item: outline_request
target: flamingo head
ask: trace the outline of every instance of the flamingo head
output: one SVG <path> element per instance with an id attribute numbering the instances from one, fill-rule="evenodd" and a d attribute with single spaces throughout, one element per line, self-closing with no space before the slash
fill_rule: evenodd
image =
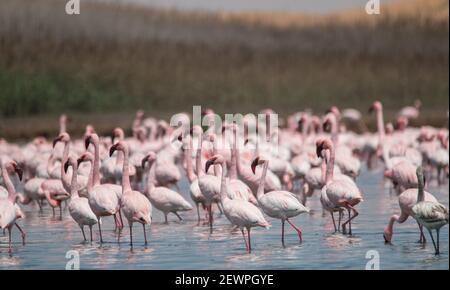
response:
<path id="1" fill-rule="evenodd" d="M 336 118 L 339 118 L 341 115 L 340 111 L 336 106 L 332 106 L 327 112 L 327 113 L 331 113 L 335 115 Z"/>
<path id="2" fill-rule="evenodd" d="M 67 173 L 69 167 L 72 166 L 72 168 L 76 168 L 78 164 L 77 160 L 74 157 L 70 156 L 69 156 L 67 160 L 64 164 L 64 172 Z M 75 173 L 75 170 L 74 171 Z"/>
<path id="3" fill-rule="evenodd" d="M 142 110 L 138 110 L 136 113 L 136 119 L 138 120 L 142 120 L 144 118 L 145 114 L 146 113 Z"/>
<path id="4" fill-rule="evenodd" d="M 82 163 L 88 161 L 92 161 L 94 160 L 94 156 L 90 152 L 86 152 L 82 154 L 77 160 L 77 166 L 78 166 Z"/>
<path id="5" fill-rule="evenodd" d="M 377 101 L 375 101 L 371 106 L 369 109 L 369 113 L 372 113 L 373 112 L 382 110 L 382 106 L 381 102 Z"/>
<path id="6" fill-rule="evenodd" d="M 21 167 L 17 164 L 17 162 L 13 160 L 9 160 L 9 161 L 4 162 L 2 168 L 4 168 L 9 174 L 16 173 L 21 181 L 23 176 L 23 171 Z"/>
<path id="7" fill-rule="evenodd" d="M 201 126 L 197 125 L 193 126 L 190 130 L 190 133 L 191 137 L 195 135 L 199 136 L 201 136 L 199 135 L 203 133 L 203 130 Z"/>
<path id="8" fill-rule="evenodd" d="M 327 132 L 331 131 L 333 125 L 336 124 L 336 115 L 332 113 L 328 113 L 324 118 L 323 123 L 323 130 Z"/>
<path id="9" fill-rule="evenodd" d="M 114 153 L 116 151 L 122 151 L 124 152 L 128 150 L 128 148 L 127 144 L 123 141 L 120 141 L 118 142 L 112 146 L 111 147 L 109 153 L 110 158 Z"/>
<path id="10" fill-rule="evenodd" d="M 92 144 L 96 143 L 96 142 L 98 143 L 99 142 L 99 138 L 97 134 L 95 133 L 90 133 L 92 134 L 87 134 L 85 138 L 85 148 L 88 149 L 89 145 Z"/>
<path id="11" fill-rule="evenodd" d="M 318 158 L 322 157 L 323 156 L 322 151 L 325 150 L 331 150 L 333 147 L 333 145 L 330 139 L 318 139 L 316 142 L 316 154 Z"/>
<path id="12" fill-rule="evenodd" d="M 223 156 L 219 154 L 216 154 L 207 161 L 205 167 L 205 172 L 208 172 L 209 168 L 213 165 L 222 164 L 226 161 L 225 160 Z"/>
<path id="13" fill-rule="evenodd" d="M 58 142 L 62 142 L 66 143 L 70 142 L 70 135 L 67 133 L 62 133 L 58 135 L 58 137 L 53 140 L 53 148 L 55 147 Z"/>
<path id="14" fill-rule="evenodd" d="M 386 244 L 387 242 L 387 244 L 391 243 L 392 238 L 393 234 L 392 230 L 387 227 L 384 231 L 383 236 Z"/>
<path id="15" fill-rule="evenodd" d="M 119 138 L 117 139 L 122 140 L 125 138 L 125 134 L 122 128 L 121 128 L 118 127 L 114 129 L 112 133 L 111 140 L 112 138 L 112 143 L 114 143 L 115 138 Z"/>
<path id="16" fill-rule="evenodd" d="M 406 129 L 407 125 L 408 127 L 409 122 L 408 118 L 404 117 L 405 116 L 401 116 L 397 118 L 396 125 L 398 130 L 402 130 Z"/>
<path id="17" fill-rule="evenodd" d="M 142 159 L 142 168 L 145 168 L 146 163 L 149 162 L 151 164 L 156 160 L 157 156 L 155 152 L 151 151 Z"/>
<path id="18" fill-rule="evenodd" d="M 261 165 L 268 161 L 263 159 L 258 156 L 259 157 L 256 157 L 253 161 L 251 165 L 252 172 L 255 174 L 256 174 L 256 169 L 258 165 Z"/>

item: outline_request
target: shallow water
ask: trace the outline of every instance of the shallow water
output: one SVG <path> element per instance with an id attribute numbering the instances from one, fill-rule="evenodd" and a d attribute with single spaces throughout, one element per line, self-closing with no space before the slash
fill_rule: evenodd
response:
<path id="1" fill-rule="evenodd" d="M 127 226 L 123 231 L 118 244 L 112 217 L 104 219 L 103 229 L 105 242 L 102 246 L 98 242 L 83 244 L 80 228 L 72 221 L 67 210 L 64 210 L 62 220 L 52 217 L 52 210 L 47 205 L 41 214 L 32 205 L 24 208 L 27 217 L 19 222 L 27 232 L 27 244 L 23 247 L 18 230 L 13 230 L 14 249 L 12 256 L 7 253 L 7 236 L 0 235 L 0 269 L 64 269 L 69 260 L 66 256 L 67 251 L 75 250 L 79 253 L 81 269 L 364 269 L 368 260 L 365 254 L 372 249 L 379 252 L 381 269 L 449 269 L 448 225 L 441 230 L 441 255 L 436 257 L 428 235 L 429 242 L 425 247 L 417 243 L 419 235 L 418 228 L 414 220 L 410 218 L 404 225 L 395 224 L 393 245 L 385 245 L 382 234 L 391 214 L 398 211 L 397 197 L 388 193 L 381 180 L 381 169 L 373 172 L 363 172 L 357 181 L 364 194 L 364 202 L 357 207 L 360 213 L 353 226 L 354 236 L 350 237 L 339 234 L 332 234 L 332 225 L 330 216 L 323 217 L 317 193 L 307 204 L 314 212 L 309 215 L 302 215 L 292 220 L 303 229 L 304 244 L 299 244 L 296 233 L 286 224 L 286 248 L 282 247 L 280 239 L 281 225 L 278 220 L 270 220 L 272 229 L 256 229 L 252 231 L 252 241 L 253 251 L 250 255 L 245 252 L 245 246 L 240 232 L 233 229 L 224 216 L 216 218 L 215 231 L 211 236 L 207 225 L 197 226 L 196 211 L 182 214 L 185 220 L 178 223 L 176 216 L 170 216 L 168 225 L 163 224 L 163 215 L 154 208 L 153 225 L 147 230 L 149 241 L 147 248 L 143 244 L 142 226 L 136 224 L 134 228 L 134 249 L 130 250 Z M 431 184 L 429 190 L 444 204 L 448 207 L 448 184 L 439 188 Z M 189 200 L 186 179 L 180 185 L 184 196 Z M 94 231 L 94 239 L 97 240 L 97 227 Z"/>

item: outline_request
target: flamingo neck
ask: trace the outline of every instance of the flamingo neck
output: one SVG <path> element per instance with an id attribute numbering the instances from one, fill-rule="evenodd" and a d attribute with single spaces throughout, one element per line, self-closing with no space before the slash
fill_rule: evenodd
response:
<path id="1" fill-rule="evenodd" d="M 418 181 L 418 194 L 417 203 L 424 201 L 424 178 L 423 174 L 419 174 L 417 175 Z"/>
<path id="2" fill-rule="evenodd" d="M 93 181 L 92 179 L 93 186 L 100 185 L 100 152 L 99 143 L 97 139 L 95 139 L 93 143 L 94 147 L 94 154 L 93 173 Z"/>
<path id="3" fill-rule="evenodd" d="M 329 155 L 328 151 L 324 150 L 325 152 L 322 153 L 321 171 L 322 175 L 322 181 L 325 185 L 326 182 L 327 170 L 327 161 L 329 158 L 328 154 Z"/>
<path id="4" fill-rule="evenodd" d="M 333 113 L 333 117 L 331 119 L 331 137 L 333 144 L 337 145 L 338 143 L 338 123 L 337 118 Z"/>
<path id="5" fill-rule="evenodd" d="M 399 218 L 399 216 L 397 215 L 393 215 L 390 219 L 389 223 L 387 227 L 388 232 L 392 234 L 393 232 L 393 228 L 394 224 Z"/>
<path id="6" fill-rule="evenodd" d="M 124 158 L 123 162 L 122 179 L 122 188 L 123 194 L 132 190 L 130 180 L 129 174 L 130 170 L 129 169 L 129 153 L 128 148 L 124 148 L 123 152 Z"/>
<path id="7" fill-rule="evenodd" d="M 61 170 L 61 180 L 63 184 L 63 185 L 66 190 L 70 188 L 70 183 L 69 176 L 65 173 L 64 168 L 64 164 L 67 162 L 70 148 L 69 142 L 66 142 L 64 145 L 63 155 L 62 158 L 61 167 L 60 172 Z"/>
<path id="8" fill-rule="evenodd" d="M 92 188 L 93 188 L 94 184 L 93 179 L 94 181 L 94 164 L 93 160 L 90 160 L 90 172 L 88 177 L 87 190 L 89 195 L 89 191 L 90 193 Z"/>
<path id="9" fill-rule="evenodd" d="M 333 179 L 334 175 L 334 171 L 335 153 L 334 146 L 331 146 L 329 154 L 330 155 L 330 159 L 327 165 L 326 178 L 326 184 L 329 184 Z"/>
<path id="10" fill-rule="evenodd" d="M 184 153 L 186 167 L 187 177 L 191 183 L 196 179 L 196 176 L 193 169 L 192 156 L 192 144 L 193 146 L 192 138 L 189 139 L 188 147 L 185 151 L 185 155 Z"/>
<path id="11" fill-rule="evenodd" d="M 258 199 L 262 197 L 264 195 L 265 181 L 268 169 L 268 161 L 265 161 L 263 167 L 262 175 L 261 175 L 257 192 L 257 197 Z"/>
<path id="12" fill-rule="evenodd" d="M 200 177 L 205 175 L 205 173 L 202 167 L 202 161 L 201 163 L 202 153 L 202 143 L 203 145 L 202 138 L 202 133 L 200 133 L 198 137 L 198 145 L 196 159 L 196 164 L 197 176 Z"/>
<path id="13" fill-rule="evenodd" d="M 70 192 L 71 196 L 75 197 L 79 197 L 77 189 L 77 166 L 73 165 L 72 166 L 72 177 L 70 187 Z"/>
<path id="14" fill-rule="evenodd" d="M 11 202 L 15 203 L 16 197 L 17 196 L 15 188 L 5 167 L 3 165 L 2 167 L 2 177 L 6 188 L 8 192 L 8 198 Z"/>
<path id="15" fill-rule="evenodd" d="M 235 157 L 236 167 L 236 171 L 237 175 L 241 175 L 242 173 L 242 167 L 240 157 L 240 153 L 238 147 L 238 129 L 237 127 L 234 133 L 234 139 L 233 150 L 233 154 Z"/>
<path id="16" fill-rule="evenodd" d="M 234 179 L 238 179 L 237 172 L 237 158 L 235 150 L 231 150 L 231 162 L 229 171 L 228 176 L 229 174 L 229 178 Z M 236 140 L 234 140 L 233 147 L 233 149 L 236 143 Z"/>
<path id="17" fill-rule="evenodd" d="M 228 195 L 226 193 L 227 180 L 226 178 L 225 171 L 223 168 L 225 165 L 225 161 L 224 161 L 219 165 L 217 165 L 222 167 L 221 181 L 220 196 L 222 202 L 228 199 Z"/>
<path id="18" fill-rule="evenodd" d="M 379 136 L 379 143 L 380 145 L 383 144 L 385 137 L 384 118 L 383 110 L 381 107 L 378 111 L 377 109 L 377 128 Z"/>

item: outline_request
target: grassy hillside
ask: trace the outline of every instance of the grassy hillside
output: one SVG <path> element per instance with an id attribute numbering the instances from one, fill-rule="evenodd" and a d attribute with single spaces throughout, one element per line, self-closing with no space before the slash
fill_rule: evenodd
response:
<path id="1" fill-rule="evenodd" d="M 252 112 L 264 107 L 271 107 L 283 113 L 293 112 L 307 107 L 322 111 L 333 104 L 364 109 L 376 98 L 384 101 L 388 111 L 413 102 L 418 97 L 424 101 L 426 118 L 440 124 L 445 120 L 448 103 L 449 86 L 448 79 L 449 29 L 447 0 L 409 1 L 383 8 L 380 16 L 369 16 L 359 11 L 314 17 L 298 14 L 274 13 L 228 13 L 208 14 L 153 10 L 148 8 L 98 4 L 83 2 L 81 15 L 69 16 L 64 13 L 65 0 L 0 0 L 0 117 L 0 135 L 14 138 L 27 134 L 13 126 L 27 120 L 38 120 L 42 115 L 51 118 L 62 111 L 94 117 L 100 112 L 115 116 L 118 123 L 128 124 L 130 118 L 113 112 L 129 113 L 138 108 L 159 116 L 167 116 L 176 111 L 191 111 L 192 105 L 210 106 L 221 112 Z M 41 131 L 45 131 L 52 126 L 43 124 Z M 108 127 L 114 126 L 113 122 L 106 121 Z M 79 130 L 84 123 L 76 123 Z"/>

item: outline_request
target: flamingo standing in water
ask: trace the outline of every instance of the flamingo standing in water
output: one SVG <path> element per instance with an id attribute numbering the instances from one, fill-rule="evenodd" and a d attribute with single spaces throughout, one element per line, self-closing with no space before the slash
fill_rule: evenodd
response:
<path id="1" fill-rule="evenodd" d="M 432 201 L 426 200 L 425 196 L 424 185 L 424 177 L 422 168 L 418 167 L 417 171 L 417 175 L 419 182 L 418 194 L 417 199 L 417 203 L 413 206 L 412 210 L 413 216 L 419 224 L 420 226 L 424 227 L 428 230 L 434 246 L 436 255 L 440 255 L 439 242 L 439 236 L 441 228 L 449 223 L 449 213 L 448 208 L 436 201 Z M 437 241 L 435 242 L 432 232 L 432 230 L 436 230 Z"/>
<path id="2" fill-rule="evenodd" d="M 265 177 L 269 166 L 269 161 L 256 157 L 251 166 L 253 172 L 256 173 L 256 166 L 263 164 L 263 169 L 257 193 L 257 197 L 258 203 L 265 214 L 273 218 L 281 219 L 282 225 L 282 244 L 285 246 L 284 237 L 285 220 L 297 231 L 300 242 L 302 242 L 302 233 L 301 229 L 291 222 L 290 219 L 304 213 L 309 213 L 309 209 L 302 205 L 292 192 L 284 191 L 272 191 L 264 194 Z"/>
<path id="3" fill-rule="evenodd" d="M 9 243 L 9 253 L 12 253 L 11 232 L 14 225 L 18 228 L 21 233 L 22 237 L 22 243 L 25 244 L 25 238 L 26 234 L 17 223 L 17 219 L 26 217 L 17 204 L 18 195 L 12 182 L 9 175 L 15 173 L 18 175 L 21 181 L 23 172 L 21 168 L 19 167 L 15 161 L 7 160 L 7 158 L 3 158 L 0 160 L 1 164 L 1 175 L 5 184 L 6 188 L 8 192 L 8 196 L 0 198 L 0 228 L 3 230 L 8 229 Z"/>
<path id="4" fill-rule="evenodd" d="M 169 223 L 167 217 L 169 213 L 175 214 L 181 222 L 183 220 L 178 213 L 179 212 L 192 210 L 192 206 L 178 193 L 168 188 L 164 187 L 155 187 L 155 183 L 154 178 L 150 172 L 148 175 L 148 180 L 147 184 L 146 195 L 149 199 L 152 205 L 164 213 L 165 219 L 165 224 Z M 150 166 L 149 172 L 150 171 L 154 170 L 154 163 L 156 160 L 156 154 L 153 152 L 149 152 L 147 156 L 142 160 L 142 168 L 145 168 L 145 164 L 148 162 Z"/>
<path id="5" fill-rule="evenodd" d="M 77 172 L 78 168 L 77 160 L 70 156 L 64 164 L 64 170 L 66 173 L 69 167 L 73 168 L 72 169 L 72 177 L 69 192 L 71 196 L 69 206 L 69 212 L 71 216 L 74 220 L 79 226 L 81 230 L 83 235 L 84 241 L 87 241 L 84 230 L 84 226 L 88 226 L 90 231 L 90 241 L 93 242 L 92 230 L 92 226 L 97 223 L 97 218 L 96 216 L 90 207 L 88 199 L 83 197 L 80 197 L 78 193 L 78 184 L 77 180 L 78 176 Z"/>
<path id="6" fill-rule="evenodd" d="M 220 195 L 224 213 L 228 220 L 234 225 L 239 227 L 245 240 L 247 252 L 251 253 L 251 227 L 262 227 L 267 228 L 271 226 L 265 219 L 261 211 L 253 204 L 247 201 L 239 199 L 229 199 L 227 192 L 227 180 L 225 177 L 225 171 L 226 161 L 221 154 L 217 154 L 207 161 L 205 171 L 208 172 L 210 165 L 220 165 L 222 168 Z M 245 236 L 244 227 L 247 230 L 248 242 Z"/>
<path id="7" fill-rule="evenodd" d="M 101 218 L 107 216 L 114 216 L 115 223 L 117 228 L 122 229 L 123 225 L 120 215 L 120 195 L 117 191 L 118 189 L 122 190 L 121 186 L 110 184 L 100 184 L 100 174 L 99 170 L 100 164 L 99 138 L 97 134 L 88 135 L 85 141 L 85 147 L 88 148 L 91 143 L 93 144 L 95 153 L 93 163 L 91 166 L 90 177 L 88 184 L 88 194 L 89 204 L 92 210 L 97 217 L 100 236 L 100 242 L 103 243 L 101 227 Z M 79 162 L 87 161 L 88 151 L 80 157 Z M 119 215 L 119 218 L 116 216 Z"/>
<path id="8" fill-rule="evenodd" d="M 123 161 L 122 180 L 122 191 L 121 206 L 124 214 L 128 221 L 130 230 L 130 245 L 133 246 L 133 237 L 132 233 L 133 223 L 137 222 L 142 224 L 144 233 L 145 245 L 147 245 L 147 237 L 145 229 L 145 225 L 150 225 L 152 221 L 152 206 L 149 200 L 140 192 L 133 190 L 132 191 L 129 173 L 129 151 L 128 146 L 123 140 L 113 145 L 110 150 L 110 156 L 112 156 L 116 150 L 123 152 L 124 157 Z"/>
<path id="9" fill-rule="evenodd" d="M 356 205 L 363 201 L 363 199 L 360 191 L 356 184 L 343 179 L 336 179 L 333 177 L 335 154 L 334 146 L 332 141 L 328 139 L 321 140 L 318 140 L 316 145 L 318 153 L 328 149 L 330 153 L 330 160 L 327 165 L 326 184 L 322 190 L 331 204 L 332 204 L 337 208 L 341 207 L 347 209 L 349 217 L 347 221 L 342 224 L 342 230 L 345 235 L 346 231 L 346 226 L 349 225 L 349 234 L 352 235 L 352 229 L 351 224 L 352 220 L 358 216 L 359 212 L 355 208 Z M 352 211 L 354 215 L 351 215 Z"/>

